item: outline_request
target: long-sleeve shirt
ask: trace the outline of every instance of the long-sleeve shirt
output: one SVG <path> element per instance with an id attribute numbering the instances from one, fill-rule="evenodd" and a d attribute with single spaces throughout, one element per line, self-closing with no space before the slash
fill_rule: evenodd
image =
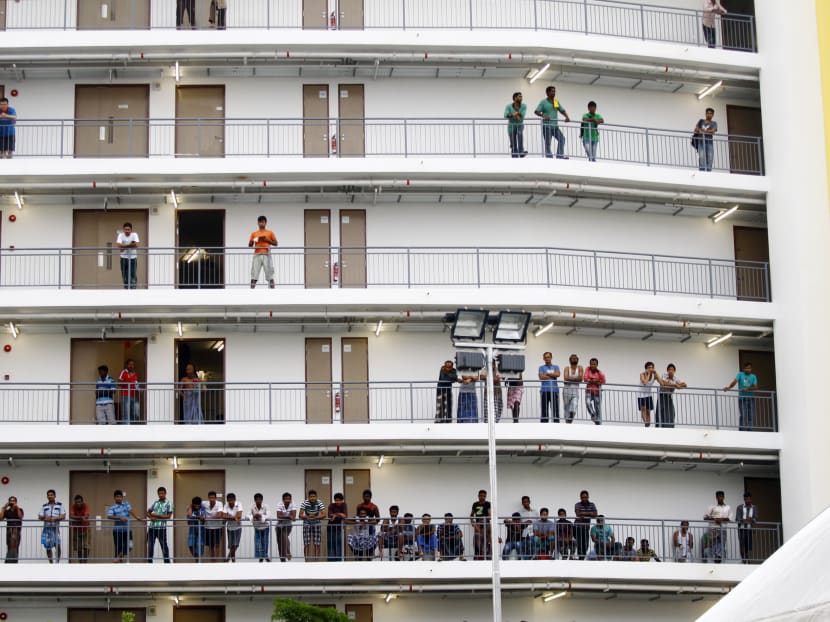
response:
<path id="1" fill-rule="evenodd" d="M 583 378 L 586 383 L 586 393 L 593 394 L 599 394 L 601 389 L 601 385 L 606 383 L 606 378 L 603 372 L 598 369 L 595 371 L 590 368 L 585 369 Z"/>
<path id="2" fill-rule="evenodd" d="M 268 505 L 264 504 L 257 506 L 255 502 L 249 510 L 249 514 L 251 517 L 252 523 L 255 529 L 269 529 L 269 524 L 270 514 Z"/>

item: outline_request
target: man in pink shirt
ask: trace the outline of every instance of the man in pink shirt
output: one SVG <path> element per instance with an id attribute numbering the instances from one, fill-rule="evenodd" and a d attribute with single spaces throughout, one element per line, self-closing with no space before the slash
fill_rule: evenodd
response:
<path id="1" fill-rule="evenodd" d="M 727 12 L 721 3 L 721 0 L 703 0 L 703 17 L 702 22 L 704 38 L 708 47 L 712 48 L 716 47 L 717 28 L 716 21 Z"/>
<path id="2" fill-rule="evenodd" d="M 583 380 L 586 384 L 586 407 L 592 421 L 597 425 L 601 425 L 601 386 L 606 383 L 606 378 L 603 372 L 598 369 L 598 358 L 590 358 L 589 366 L 584 372 Z"/>

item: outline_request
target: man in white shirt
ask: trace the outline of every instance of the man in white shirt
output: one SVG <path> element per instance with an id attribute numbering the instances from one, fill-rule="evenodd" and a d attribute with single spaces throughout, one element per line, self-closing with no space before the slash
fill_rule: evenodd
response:
<path id="1" fill-rule="evenodd" d="M 205 512 L 204 535 L 205 545 L 207 549 L 206 561 L 216 562 L 221 560 L 222 556 L 220 551 L 223 522 L 222 522 L 224 505 L 217 501 L 217 493 L 211 490 L 208 494 L 208 500 L 202 502 L 202 507 Z"/>
<path id="2" fill-rule="evenodd" d="M 136 249 L 140 241 L 137 233 L 132 230 L 132 224 L 126 221 L 122 227 L 122 231 L 118 233 L 116 241 L 116 246 L 121 249 L 120 256 L 120 264 L 124 289 L 136 289 L 137 279 L 137 253 Z"/>
<path id="3" fill-rule="evenodd" d="M 714 563 L 721 563 L 723 558 L 726 547 L 726 538 L 727 534 L 725 525 L 730 522 L 731 511 L 731 507 L 725 503 L 725 495 L 723 491 L 717 491 L 715 494 L 717 503 L 709 507 L 708 512 L 703 516 L 704 520 L 712 521 L 708 535 L 708 541 L 709 555 L 714 561 Z"/>
<path id="4" fill-rule="evenodd" d="M 249 512 L 254 529 L 255 547 L 255 556 L 261 564 L 263 561 L 270 562 L 270 516 L 269 507 L 263 503 L 263 495 L 257 492 L 254 496 L 254 503 L 251 507 Z"/>
<path id="5" fill-rule="evenodd" d="M 237 502 L 235 493 L 228 493 L 226 497 L 226 502 L 223 508 L 222 513 L 226 525 L 228 553 L 227 561 L 236 563 L 235 555 L 240 543 L 242 530 L 241 522 L 243 513 L 243 507 Z"/>
<path id="6" fill-rule="evenodd" d="M 521 516 L 521 521 L 525 526 L 522 532 L 520 550 L 520 555 L 521 559 L 531 559 L 533 555 L 534 531 L 533 524 L 538 516 L 536 512 L 531 506 L 531 501 L 529 496 L 526 495 L 521 498 L 521 507 L 518 511 Z"/>

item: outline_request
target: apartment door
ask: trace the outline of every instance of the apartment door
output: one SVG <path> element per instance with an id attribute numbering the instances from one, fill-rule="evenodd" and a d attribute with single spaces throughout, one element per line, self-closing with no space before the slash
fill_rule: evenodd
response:
<path id="1" fill-rule="evenodd" d="M 373 622 L 373 613 L 371 604 L 347 604 L 345 607 L 345 611 L 348 618 L 357 622 Z"/>
<path id="2" fill-rule="evenodd" d="M 371 489 L 371 471 L 368 469 L 344 469 L 343 474 L 343 492 L 347 506 L 354 511 L 358 504 L 362 503 L 362 492 L 367 489 Z M 382 509 L 381 514 L 385 515 Z"/>
<path id="3" fill-rule="evenodd" d="M 108 471 L 70 471 L 70 486 L 67 504 L 71 503 L 76 494 L 82 495 L 90 510 L 90 562 L 107 563 L 112 561 L 114 552 L 113 547 L 112 528 L 114 523 L 106 518 L 108 509 L 114 504 L 114 490 L 121 490 L 137 516 L 144 517 L 147 506 L 147 471 L 126 471 L 112 470 Z M 131 519 L 130 526 L 131 549 L 129 555 L 130 562 L 144 561 L 146 557 L 146 535 L 143 523 Z M 67 549 L 70 556 L 72 550 Z"/>
<path id="4" fill-rule="evenodd" d="M 749 350 L 739 350 L 739 359 L 737 369 L 741 369 L 746 362 L 751 362 L 753 369 L 753 373 L 758 377 L 758 391 L 776 391 L 775 353 L 771 351 Z M 764 396 L 756 402 L 755 428 L 762 430 L 777 430 L 776 422 L 777 404 L 776 398 L 771 400 Z"/>
<path id="5" fill-rule="evenodd" d="M 97 367 L 103 364 L 108 366 L 110 376 L 117 380 L 128 359 L 135 360 L 135 369 L 140 381 L 145 382 L 147 365 L 146 354 L 146 339 L 107 339 L 109 340 L 75 338 L 70 341 L 70 380 L 73 384 L 70 400 L 70 423 L 75 424 L 92 424 L 96 423 L 94 384 L 98 375 Z M 146 421 L 146 415 L 152 416 L 152 408 L 146 402 L 152 397 L 148 391 L 139 397 L 141 423 Z M 115 409 L 116 420 L 121 421 L 120 402 L 117 390 Z"/>
<path id="6" fill-rule="evenodd" d="M 176 380 L 184 378 L 187 366 L 192 363 L 200 380 L 199 388 L 189 395 L 177 395 L 176 423 L 202 423 L 217 424 L 224 423 L 226 410 L 225 399 L 225 339 L 221 337 L 214 337 L 209 339 L 179 339 L 175 340 Z M 244 412 L 238 412 L 237 416 L 244 417 Z"/>
<path id="7" fill-rule="evenodd" d="M 221 289 L 225 286 L 224 263 L 225 229 L 225 210 L 178 210 L 177 218 L 177 287 L 183 289 Z M 248 282 L 247 272 L 244 281 Z"/>
<path id="8" fill-rule="evenodd" d="M 341 29 L 364 29 L 364 0 L 338 0 L 339 15 L 338 18 L 338 27 Z"/>
<path id="9" fill-rule="evenodd" d="M 365 153 L 365 129 L 364 84 L 342 84 L 338 86 L 339 118 L 339 147 L 341 157 L 363 157 Z"/>
<path id="10" fill-rule="evenodd" d="M 342 380 L 342 419 L 344 423 L 369 423 L 368 350 L 368 338 L 342 338 L 341 342 Z"/>
<path id="11" fill-rule="evenodd" d="M 304 157 L 329 157 L 329 86 L 324 84 L 305 84 L 303 88 L 303 151 Z"/>
<path id="12" fill-rule="evenodd" d="M 146 288 L 148 283 L 147 258 L 148 210 L 73 210 L 73 230 L 72 287 L 78 289 L 91 289 L 120 288 L 124 287 L 120 261 L 121 250 L 115 244 L 118 234 L 122 231 L 124 223 L 129 222 L 141 241 L 136 253 L 137 265 L 137 288 Z"/>
<path id="13" fill-rule="evenodd" d="M 770 295 L 768 232 L 766 228 L 733 226 L 734 249 L 736 264 L 736 291 L 738 300 L 763 300 L 765 295 Z M 755 262 L 767 262 L 766 271 Z"/>
<path id="14" fill-rule="evenodd" d="M 729 134 L 729 145 L 730 171 L 734 173 L 754 174 L 759 175 L 763 169 L 763 133 L 761 112 L 760 108 L 741 106 L 727 105 L 726 109 Z M 755 142 L 755 138 L 759 138 L 760 146 Z"/>
<path id="15" fill-rule="evenodd" d="M 730 0 L 728 4 L 728 12 L 722 19 L 723 49 L 753 50 L 757 49 L 757 36 L 753 18 L 755 13 L 754 0 Z"/>
<path id="16" fill-rule="evenodd" d="M 332 340 L 328 338 L 305 338 L 305 375 L 307 384 L 306 389 L 306 423 L 332 423 Z"/>
<path id="17" fill-rule="evenodd" d="M 329 25 L 328 0 L 303 0 L 302 6 L 303 16 L 303 29 L 327 29 Z"/>
<path id="18" fill-rule="evenodd" d="M 150 0 L 77 0 L 77 30 L 92 29 L 96 30 L 119 29 L 148 29 L 150 24 Z"/>
<path id="19" fill-rule="evenodd" d="M 765 522 L 782 523 L 782 517 L 780 480 L 775 478 L 761 478 L 745 477 L 744 482 L 744 490 L 751 493 L 753 505 L 757 506 L 757 522 Z M 754 534 L 752 556 L 755 559 L 765 560 L 776 550 L 774 545 L 778 542 L 777 538 L 767 531 L 759 531 Z M 740 505 L 743 500 L 735 500 L 734 506 Z"/>
<path id="20" fill-rule="evenodd" d="M 122 614 L 128 612 L 133 613 L 135 622 L 146 622 L 146 610 L 142 608 L 138 609 L 119 609 L 72 608 L 67 610 L 67 622 L 123 622 Z"/>
<path id="21" fill-rule="evenodd" d="M 327 508 L 332 501 L 332 471 L 329 469 L 306 469 L 304 481 L 305 485 L 305 489 L 303 493 L 303 499 L 309 490 L 316 490 L 318 499 L 322 501 Z M 327 545 L 327 531 L 324 527 L 322 530 L 321 549 L 321 560 L 307 559 L 305 561 L 321 561 L 326 559 Z"/>
<path id="22" fill-rule="evenodd" d="M 176 91 L 176 139 L 175 152 L 177 157 L 225 157 L 225 85 L 199 85 L 197 86 L 177 86 Z"/>
<path id="23" fill-rule="evenodd" d="M 224 503 L 225 497 L 225 470 L 176 470 L 173 475 L 174 487 L 173 493 L 174 515 L 176 520 L 174 534 L 174 557 L 177 562 L 190 561 L 194 559 L 187 547 L 188 533 L 186 522 L 187 511 L 191 504 L 192 499 L 197 496 L 206 502 L 210 491 L 216 491 L 218 501 Z M 221 550 L 225 550 L 223 541 Z"/>
<path id="24" fill-rule="evenodd" d="M 203 606 L 191 607 L 174 607 L 173 622 L 225 622 L 225 606 Z"/>
<path id="25" fill-rule="evenodd" d="M 149 85 L 77 85 L 75 93 L 75 157 L 147 157 L 148 152 Z"/>
<path id="26" fill-rule="evenodd" d="M 304 282 L 306 288 L 330 288 L 331 284 L 330 268 L 331 248 L 331 233 L 330 210 L 304 210 Z"/>
<path id="27" fill-rule="evenodd" d="M 340 210 L 340 239 L 341 287 L 362 288 L 367 287 L 366 229 L 366 210 Z"/>

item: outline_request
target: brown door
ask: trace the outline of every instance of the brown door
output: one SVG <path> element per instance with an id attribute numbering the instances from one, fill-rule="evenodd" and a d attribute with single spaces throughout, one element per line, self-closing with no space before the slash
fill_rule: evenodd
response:
<path id="1" fill-rule="evenodd" d="M 348 618 L 357 622 L 373 622 L 373 613 L 371 604 L 347 604 L 345 607 L 345 611 Z"/>
<path id="2" fill-rule="evenodd" d="M 98 374 L 97 367 L 102 364 L 108 366 L 110 376 L 117 381 L 127 359 L 134 359 L 136 366 L 136 372 L 141 382 L 146 382 L 146 339 L 125 339 L 72 339 L 70 343 L 70 381 L 74 383 L 85 383 L 76 385 L 71 394 L 70 403 L 70 423 L 75 424 L 95 424 L 95 399 L 94 384 Z M 152 419 L 153 406 L 146 404 L 148 394 L 139 395 L 139 406 L 141 411 L 140 422 L 146 421 L 146 414 Z M 116 391 L 115 413 L 117 420 L 121 421 L 120 402 L 120 391 Z"/>
<path id="3" fill-rule="evenodd" d="M 224 247 L 225 243 L 225 210 L 178 210 L 176 230 L 177 242 L 177 287 L 183 289 L 224 289 L 225 279 L 224 267 L 225 263 Z"/>
<path id="4" fill-rule="evenodd" d="M 364 0 L 338 0 L 339 13 L 338 26 L 341 29 L 364 29 Z"/>
<path id="5" fill-rule="evenodd" d="M 329 85 L 321 84 L 310 85 L 306 83 L 303 87 L 303 149 L 304 157 L 329 157 Z"/>
<path id="6" fill-rule="evenodd" d="M 304 260 L 304 280 L 306 288 L 329 288 L 331 284 L 330 270 L 331 246 L 330 210 L 304 210 L 304 245 L 305 249 Z"/>
<path id="7" fill-rule="evenodd" d="M 115 244 L 118 235 L 121 231 L 125 222 L 131 223 L 140 240 L 140 244 L 137 250 L 137 288 L 147 288 L 148 210 L 74 210 L 73 215 L 73 241 L 74 255 L 71 263 L 73 288 L 88 289 L 123 288 L 123 282 L 120 264 L 120 250 Z M 62 271 L 69 267 L 60 266 Z"/>
<path id="8" fill-rule="evenodd" d="M 306 423 L 332 423 L 332 356 L 331 349 L 333 341 L 329 338 L 307 338 L 305 342 L 306 359 L 305 370 L 307 386 L 306 391 Z"/>
<path id="9" fill-rule="evenodd" d="M 771 478 L 756 478 L 746 477 L 744 481 L 744 490 L 750 492 L 752 496 L 752 503 L 757 506 L 756 521 L 765 523 L 767 522 L 782 523 L 782 517 L 780 479 Z M 775 550 L 781 536 L 781 531 L 776 535 L 766 530 L 773 526 L 763 525 L 764 530 L 755 532 L 753 540 L 752 558 L 758 560 L 767 559 Z M 739 505 L 742 501 L 736 501 L 735 505 Z"/>
<path id="10" fill-rule="evenodd" d="M 358 504 L 362 503 L 362 492 L 367 489 L 371 489 L 371 471 L 368 469 L 344 469 L 343 474 L 343 492 L 348 508 L 354 511 Z"/>
<path id="11" fill-rule="evenodd" d="M 327 29 L 329 25 L 328 0 L 303 0 L 302 10 L 303 12 L 303 29 Z"/>
<path id="12" fill-rule="evenodd" d="M 366 234 L 366 210 L 340 210 L 340 237 L 341 287 L 365 288 L 367 284 Z"/>
<path id="13" fill-rule="evenodd" d="M 0 0 L 0 31 L 4 31 L 6 28 L 6 0 Z M 2 93 L 0 91 L 0 97 L 2 97 Z"/>
<path id="14" fill-rule="evenodd" d="M 134 609 L 103 609 L 81 608 L 72 608 L 67 610 L 67 622 L 122 622 L 122 613 L 129 612 L 133 613 L 135 622 L 146 622 L 146 610 L 142 608 Z"/>
<path id="15" fill-rule="evenodd" d="M 344 423 L 369 423 L 368 350 L 368 338 L 342 338 L 341 342 L 342 380 L 342 419 Z"/>
<path id="16" fill-rule="evenodd" d="M 173 622 L 225 622 L 225 606 L 198 606 L 196 607 L 174 607 Z"/>
<path id="17" fill-rule="evenodd" d="M 734 173 L 759 174 L 763 171 L 763 143 L 761 139 L 763 135 L 761 112 L 760 108 L 727 105 L 726 109 L 729 134 L 729 145 L 730 171 Z M 760 145 L 756 142 L 756 138 L 760 141 Z"/>
<path id="18" fill-rule="evenodd" d="M 770 294 L 768 233 L 766 228 L 734 226 L 733 230 L 735 258 L 736 262 L 736 289 L 738 300 L 765 300 Z M 765 267 L 754 262 L 767 262 Z"/>
<path id="19" fill-rule="evenodd" d="M 751 362 L 753 371 L 757 378 L 759 391 L 776 391 L 775 353 L 771 351 L 747 350 L 739 350 L 738 365 L 740 370 L 746 362 Z M 775 398 L 770 399 L 768 395 L 760 394 L 756 402 L 755 423 L 755 429 L 768 431 L 777 429 L 777 402 Z"/>
<path id="20" fill-rule="evenodd" d="M 332 494 L 332 471 L 327 469 L 306 469 L 304 478 L 305 488 L 302 495 L 303 499 L 307 498 L 307 494 L 309 490 L 316 490 L 318 499 L 322 501 L 326 507 L 333 501 Z M 322 530 L 321 549 L 321 555 L 322 559 L 326 559 L 327 543 L 327 531 L 324 527 Z M 306 559 L 306 561 L 315 561 Z"/>
<path id="21" fill-rule="evenodd" d="M 90 510 L 90 562 L 112 562 L 114 552 L 112 532 L 113 522 L 107 519 L 107 512 L 114 502 L 114 490 L 121 490 L 136 516 L 145 517 L 147 505 L 147 471 L 124 471 L 112 470 L 108 471 L 70 471 L 70 486 L 67 504 L 71 503 L 76 494 L 82 495 Z M 131 562 L 146 561 L 146 536 L 144 524 L 131 519 L 130 525 L 131 543 L 129 558 Z M 71 550 L 67 550 L 68 556 L 72 555 Z"/>
<path id="22" fill-rule="evenodd" d="M 148 150 L 149 85 L 77 85 L 75 96 L 75 157 L 147 157 Z"/>
<path id="23" fill-rule="evenodd" d="M 196 496 L 201 497 L 203 501 L 207 501 L 209 492 L 214 490 L 217 494 L 217 502 L 224 503 L 225 495 L 225 470 L 175 470 L 174 475 L 174 489 L 173 496 L 175 524 L 174 545 L 174 557 L 177 562 L 193 561 L 193 557 L 188 549 L 188 530 L 186 522 L 186 516 L 192 500 Z M 223 541 L 221 550 L 225 550 Z"/>
<path id="24" fill-rule="evenodd" d="M 757 40 L 753 17 L 755 13 L 754 0 L 728 0 L 728 13 L 721 19 L 723 43 L 724 49 L 753 50 L 757 49 Z"/>
<path id="25" fill-rule="evenodd" d="M 176 339 L 175 344 L 175 377 L 177 381 L 185 377 L 187 364 L 193 364 L 201 381 L 197 396 L 187 399 L 182 395 L 176 395 L 176 423 L 198 423 L 219 424 L 225 422 L 226 413 L 225 396 L 225 348 L 226 342 L 223 337 L 214 337 L 209 339 Z M 244 418 L 244 412 L 238 412 L 237 416 Z"/>
<path id="26" fill-rule="evenodd" d="M 77 0 L 77 26 L 78 30 L 87 29 L 105 30 L 110 29 L 148 29 L 150 24 L 150 0 Z"/>
<path id="27" fill-rule="evenodd" d="M 364 84 L 342 84 L 338 86 L 339 118 L 339 148 L 341 157 L 363 157 L 365 153 L 365 127 Z"/>
<path id="28" fill-rule="evenodd" d="M 198 86 L 179 86 L 176 90 L 176 141 L 175 152 L 177 157 L 224 157 L 225 153 L 224 143 L 225 139 L 225 85 L 200 85 Z"/>

